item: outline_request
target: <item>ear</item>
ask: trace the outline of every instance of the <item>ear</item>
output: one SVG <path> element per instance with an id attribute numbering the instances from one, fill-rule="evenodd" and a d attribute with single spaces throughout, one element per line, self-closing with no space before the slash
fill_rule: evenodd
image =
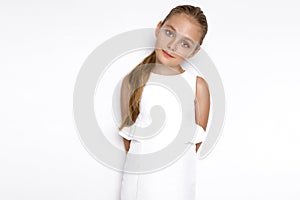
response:
<path id="1" fill-rule="evenodd" d="M 192 54 L 187 57 L 189 58 L 193 57 L 196 53 L 198 53 L 201 48 L 199 45 L 192 53 Z"/>
<path id="2" fill-rule="evenodd" d="M 160 29 L 162 25 L 162 21 L 159 21 L 155 30 L 155 36 L 157 37 Z"/>

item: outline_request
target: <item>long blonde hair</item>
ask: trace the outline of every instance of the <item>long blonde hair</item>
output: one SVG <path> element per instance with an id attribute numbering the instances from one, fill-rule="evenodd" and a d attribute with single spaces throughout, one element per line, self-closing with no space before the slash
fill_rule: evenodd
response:
<path id="1" fill-rule="evenodd" d="M 118 130 L 122 130 L 123 127 L 132 125 L 136 120 L 140 112 L 139 107 L 140 102 L 144 86 L 148 80 L 151 72 L 153 68 L 156 61 L 156 54 L 154 49 L 150 54 L 139 63 L 128 75 L 128 85 L 130 96 L 128 107 L 128 112 L 121 124 Z M 201 9 L 197 7 L 190 5 L 179 5 L 171 10 L 167 16 L 166 16 L 161 25 L 162 25 L 172 16 L 176 14 L 186 14 L 194 18 L 197 22 L 201 28 L 202 32 L 200 42 L 199 40 L 199 45 L 201 45 L 205 36 L 207 32 L 208 28 L 206 17 Z"/>

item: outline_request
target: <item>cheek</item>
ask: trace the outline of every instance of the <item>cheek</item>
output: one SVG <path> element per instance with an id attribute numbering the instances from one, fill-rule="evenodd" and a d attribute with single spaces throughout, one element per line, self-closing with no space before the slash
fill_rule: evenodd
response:
<path id="1" fill-rule="evenodd" d="M 183 57 L 179 56 L 178 57 L 177 55 L 176 60 L 178 63 L 178 64 L 182 63 L 185 59 Z"/>
<path id="2" fill-rule="evenodd" d="M 165 49 L 167 49 L 167 46 L 169 42 L 167 39 L 157 38 L 155 45 L 156 48 Z"/>

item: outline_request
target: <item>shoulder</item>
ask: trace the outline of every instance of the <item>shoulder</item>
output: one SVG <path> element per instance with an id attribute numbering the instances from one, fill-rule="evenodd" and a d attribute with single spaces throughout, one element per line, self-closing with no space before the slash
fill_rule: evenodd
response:
<path id="1" fill-rule="evenodd" d="M 196 83 L 197 91 L 209 90 L 208 89 L 208 85 L 206 81 L 203 77 L 197 76 L 196 77 Z"/>
<path id="2" fill-rule="evenodd" d="M 126 74 L 123 78 L 123 82 L 129 82 L 129 74 Z"/>
<path id="3" fill-rule="evenodd" d="M 128 88 L 129 80 L 129 74 L 127 74 L 123 77 L 122 81 L 122 85 L 123 87 L 127 86 Z"/>

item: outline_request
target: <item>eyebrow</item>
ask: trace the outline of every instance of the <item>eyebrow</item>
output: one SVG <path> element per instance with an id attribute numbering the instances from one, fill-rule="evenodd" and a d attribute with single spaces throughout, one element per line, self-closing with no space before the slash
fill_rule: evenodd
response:
<path id="1" fill-rule="evenodd" d="M 166 26 L 168 26 L 176 32 L 178 31 L 171 25 L 167 25 L 166 23 Z M 192 41 L 190 42 L 195 43 L 193 40 L 188 37 L 184 36 L 184 38 L 187 38 L 185 39 Z"/>

